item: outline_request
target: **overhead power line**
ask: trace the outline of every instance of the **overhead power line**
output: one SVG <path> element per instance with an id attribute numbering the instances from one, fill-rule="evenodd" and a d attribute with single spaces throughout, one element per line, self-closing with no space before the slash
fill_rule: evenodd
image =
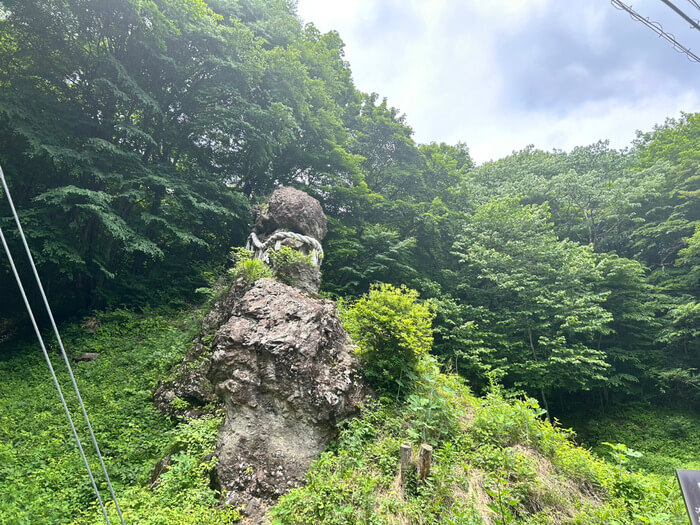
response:
<path id="1" fill-rule="evenodd" d="M 670 43 L 676 51 L 683 53 L 692 61 L 700 63 L 700 57 L 677 41 L 675 37 L 669 33 L 665 32 L 662 26 L 658 23 L 650 20 L 640 15 L 629 6 L 618 0 L 611 0 L 612 5 L 617 8 L 625 11 L 635 20 L 640 22 L 652 30 Z"/>
<path id="2" fill-rule="evenodd" d="M 669 7 L 680 16 L 689 23 L 690 23 L 693 28 L 700 30 L 700 25 L 698 21 L 694 20 L 690 17 L 684 12 L 668 0 L 660 0 Z"/>
<path id="3" fill-rule="evenodd" d="M 699 3 L 695 0 L 688 0 L 688 2 L 699 10 L 700 10 L 700 3 Z"/>
<path id="4" fill-rule="evenodd" d="M 1 166 L 0 167 L 0 181 L 8 201 L 31 267 L 39 289 L 63 358 L 66 366 L 95 450 L 97 455 L 121 524 L 125 524 L 108 473 L 81 396 L 51 309 L 25 236 Z M 0 239 L 9 260 L 10 265 L 41 347 L 55 385 L 75 439 L 106 522 L 109 525 L 110 521 L 85 454 L 79 437 L 49 356 L 18 272 L 13 257 L 1 228 L 0 229 Z"/>

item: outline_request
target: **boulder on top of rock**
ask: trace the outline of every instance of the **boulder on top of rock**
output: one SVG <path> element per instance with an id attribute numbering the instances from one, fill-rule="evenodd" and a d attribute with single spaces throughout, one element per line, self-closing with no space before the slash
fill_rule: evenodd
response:
<path id="1" fill-rule="evenodd" d="M 247 241 L 246 248 L 254 253 L 255 258 L 260 259 L 272 268 L 277 278 L 308 293 L 316 293 L 320 290 L 321 278 L 320 268 L 323 258 L 323 249 L 320 242 L 327 233 L 327 220 L 319 202 L 305 193 L 290 187 L 283 187 L 274 192 L 264 213 L 259 211 L 254 228 Z"/>
<path id="2" fill-rule="evenodd" d="M 321 242 L 327 233 L 327 219 L 318 200 L 299 190 L 289 187 L 285 187 L 275 190 L 271 197 L 266 210 L 257 217 L 254 230 L 258 235 L 269 235 L 278 230 L 285 230 L 310 236 Z"/>

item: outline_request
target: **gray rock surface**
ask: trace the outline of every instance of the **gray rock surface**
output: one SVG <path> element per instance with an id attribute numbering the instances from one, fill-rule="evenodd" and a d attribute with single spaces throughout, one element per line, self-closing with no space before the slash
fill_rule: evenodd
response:
<path id="1" fill-rule="evenodd" d="M 260 279 L 251 287 L 237 282 L 207 316 L 202 334 L 171 380 L 162 384 L 156 393 L 156 403 L 163 411 L 178 416 L 196 416 L 201 405 L 215 401 L 225 407 L 225 421 L 219 432 L 217 448 L 218 463 L 214 475 L 214 483 L 225 490 L 225 503 L 243 507 L 250 523 L 259 523 L 267 509 L 283 494 L 302 484 L 310 464 L 336 436 L 338 423 L 354 415 L 367 390 L 358 374 L 358 365 L 347 334 L 342 327 L 333 302 L 310 297 L 297 289 L 271 279 Z M 176 397 L 187 400 L 193 407 L 185 411 L 173 409 L 170 404 Z"/>
<path id="2" fill-rule="evenodd" d="M 219 330 L 213 344 L 212 361 L 209 378 L 226 409 L 226 420 L 220 431 L 217 452 L 219 459 L 216 475 L 219 485 L 226 490 L 226 503 L 245 506 L 250 517 L 259 516 L 281 495 L 303 483 L 305 474 L 310 464 L 336 435 L 338 422 L 353 415 L 366 392 L 357 375 L 357 364 L 349 339 L 338 318 L 335 306 L 331 301 L 310 298 L 296 289 L 270 279 L 261 279 L 241 299 L 235 307 L 234 314 Z"/>
<path id="3" fill-rule="evenodd" d="M 266 211 L 258 216 L 254 229 L 257 234 L 269 235 L 278 230 L 286 230 L 314 237 L 320 242 L 327 235 L 327 219 L 318 200 L 299 190 L 289 187 L 283 187 L 274 191 L 269 201 Z"/>
<path id="4" fill-rule="evenodd" d="M 213 306 L 209 313 L 204 317 L 201 331 L 183 360 L 171 374 L 169 378 L 161 382 L 154 394 L 154 403 L 159 410 L 177 419 L 196 417 L 201 416 L 203 407 L 210 404 L 219 402 L 208 376 L 211 366 L 212 342 L 219 328 L 229 319 L 236 304 L 251 286 L 247 284 L 242 280 L 237 280 Z M 171 403 L 177 398 L 185 401 L 190 405 L 186 408 L 178 408 Z"/>
<path id="5" fill-rule="evenodd" d="M 73 358 L 74 361 L 81 362 L 88 361 L 86 362 L 98 360 L 97 359 L 99 358 L 99 353 L 91 352 L 86 352 L 75 355 Z"/>
<path id="6" fill-rule="evenodd" d="M 280 265 L 277 260 L 274 260 L 272 265 L 273 271 L 285 284 L 295 287 L 309 294 L 316 294 L 319 292 L 321 283 L 321 272 L 319 267 L 304 261 L 298 261 L 290 264 Z M 287 246 L 299 253 L 304 255 L 308 255 L 307 246 L 292 239 L 287 239 L 281 242 L 281 246 Z"/>

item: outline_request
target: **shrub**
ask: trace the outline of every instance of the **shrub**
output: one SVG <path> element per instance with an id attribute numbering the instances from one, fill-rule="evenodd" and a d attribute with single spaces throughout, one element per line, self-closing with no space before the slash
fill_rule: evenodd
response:
<path id="1" fill-rule="evenodd" d="M 432 342 L 432 321 L 434 316 L 428 305 L 418 303 L 418 293 L 403 286 L 398 288 L 388 284 L 374 285 L 367 294 L 353 304 L 344 312 L 343 317 L 346 328 L 358 346 L 358 354 L 365 367 L 365 376 L 378 390 L 401 397 L 402 391 L 406 394 L 411 384 L 417 377 L 416 367 L 424 356 L 428 355 Z"/>

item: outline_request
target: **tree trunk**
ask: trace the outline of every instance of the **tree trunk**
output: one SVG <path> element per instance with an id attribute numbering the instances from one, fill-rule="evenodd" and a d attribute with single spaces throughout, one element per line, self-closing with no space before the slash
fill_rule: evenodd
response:
<path id="1" fill-rule="evenodd" d="M 531 327 L 529 325 L 527 329 L 528 330 L 529 342 L 533 356 L 533 360 L 537 360 L 536 352 L 533 340 L 532 331 Z"/>
<path id="2" fill-rule="evenodd" d="M 402 489 L 405 488 L 405 484 L 407 477 L 407 475 L 412 463 L 412 447 L 411 443 L 405 443 L 400 446 L 400 481 Z"/>
<path id="3" fill-rule="evenodd" d="M 433 447 L 425 443 L 420 446 L 418 457 L 418 463 L 417 467 L 418 473 L 418 477 L 419 481 L 424 481 L 430 472 L 431 463 L 432 459 Z"/>

